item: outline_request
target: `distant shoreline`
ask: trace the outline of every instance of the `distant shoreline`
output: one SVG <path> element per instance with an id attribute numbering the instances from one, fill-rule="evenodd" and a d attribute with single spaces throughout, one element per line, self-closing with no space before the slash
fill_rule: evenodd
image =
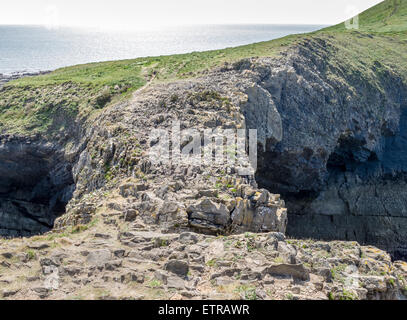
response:
<path id="1" fill-rule="evenodd" d="M 52 29 L 24 26 L 0 26 L 0 31 L 2 42 L 0 48 L 0 73 L 7 74 L 24 71 L 30 72 L 42 70 L 51 70 L 88 63 L 123 60 L 181 54 L 225 49 L 278 39 L 288 35 L 312 32 L 327 26 L 315 25 L 236 25 L 204 26 L 199 25 L 179 28 L 157 28 L 150 30 L 138 30 L 125 32 L 113 31 L 98 32 L 68 28 Z"/>
<path id="2" fill-rule="evenodd" d="M 50 71 L 46 71 L 32 72 L 22 71 L 20 72 L 15 72 L 8 74 L 4 74 L 0 73 L 0 87 L 4 85 L 6 83 L 13 80 L 19 79 L 25 77 L 36 76 L 46 74 L 52 72 Z"/>

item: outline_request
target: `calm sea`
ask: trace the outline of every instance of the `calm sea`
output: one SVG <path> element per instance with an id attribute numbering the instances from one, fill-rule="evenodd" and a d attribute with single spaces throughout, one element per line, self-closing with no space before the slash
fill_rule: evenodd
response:
<path id="1" fill-rule="evenodd" d="M 19 71 L 30 71 L 52 70 L 60 67 L 84 63 L 132 58 L 148 56 L 154 56 L 217 49 L 247 44 L 279 38 L 291 34 L 314 31 L 323 27 L 319 25 L 212 25 L 208 26 L 189 26 L 128 32 L 105 32 L 70 28 L 48 29 L 44 27 L 30 26 L 0 26 L 0 73 L 7 74 Z"/>

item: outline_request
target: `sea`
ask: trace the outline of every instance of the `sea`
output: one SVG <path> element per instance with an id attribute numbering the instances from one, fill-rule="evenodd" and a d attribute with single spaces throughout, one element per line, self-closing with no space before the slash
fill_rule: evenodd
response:
<path id="1" fill-rule="evenodd" d="M 141 57 L 166 55 L 227 48 L 247 44 L 275 39 L 291 34 L 305 33 L 317 30 L 326 26 L 316 25 L 211 25 L 177 26 L 130 31 L 106 31 L 91 29 L 69 28 L 50 28 L 39 26 L 0 26 L 0 74 L 7 75 L 17 72 L 33 72 L 53 70 L 67 66 L 93 62 L 127 59 Z"/>

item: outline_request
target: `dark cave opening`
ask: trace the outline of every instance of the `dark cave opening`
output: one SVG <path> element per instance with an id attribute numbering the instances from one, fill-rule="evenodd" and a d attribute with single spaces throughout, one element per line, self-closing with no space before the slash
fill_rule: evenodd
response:
<path id="1" fill-rule="evenodd" d="M 52 229 L 56 218 L 65 213 L 65 208 L 72 196 L 75 187 L 71 164 L 64 160 L 63 155 L 53 145 L 41 143 L 28 143 L 24 141 L 8 141 L 0 145 L 0 237 L 21 237 L 42 234 Z"/>
<path id="2" fill-rule="evenodd" d="M 394 132 L 383 131 L 379 139 L 372 145 L 362 133 L 346 132 L 341 135 L 334 150 L 329 154 L 325 163 L 325 175 L 322 180 L 314 171 L 312 159 L 304 157 L 304 153 L 285 153 L 280 150 L 278 144 L 274 149 L 264 152 L 259 149 L 258 171 L 255 178 L 260 187 L 281 195 L 286 202 L 288 213 L 287 235 L 296 238 L 308 238 L 325 241 L 356 241 L 363 245 L 373 245 L 388 252 L 396 260 L 407 260 L 407 109 L 403 108 L 401 112 L 398 131 Z"/>

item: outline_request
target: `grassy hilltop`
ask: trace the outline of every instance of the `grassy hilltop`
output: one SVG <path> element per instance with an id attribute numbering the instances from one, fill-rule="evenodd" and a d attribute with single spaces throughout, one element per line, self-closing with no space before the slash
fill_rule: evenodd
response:
<path id="1" fill-rule="evenodd" d="M 167 56 L 141 58 L 128 60 L 87 64 L 58 69 L 50 74 L 17 80 L 9 83 L 0 90 L 0 133 L 45 133 L 50 134 L 63 128 L 64 124 L 55 125 L 53 118 L 68 118 L 87 117 L 113 102 L 130 97 L 132 92 L 151 82 L 159 82 L 197 77 L 204 71 L 226 63 L 232 63 L 243 58 L 260 57 L 275 57 L 292 46 L 301 45 L 307 40 L 317 38 L 325 40 L 329 54 L 326 63 L 334 68 L 342 64 L 346 65 L 350 72 L 371 73 L 373 67 L 378 72 L 383 69 L 398 73 L 407 81 L 407 0 L 387 0 L 360 14 L 360 30 L 346 30 L 344 23 L 305 35 L 292 35 L 276 40 L 220 50 Z"/>
<path id="2" fill-rule="evenodd" d="M 386 0 L 367 10 L 359 15 L 359 30 L 364 31 L 378 33 L 384 33 L 402 32 L 407 30 L 407 0 Z M 344 22 L 340 24 L 326 29 L 327 30 L 338 30 L 343 31 L 345 28 Z"/>

